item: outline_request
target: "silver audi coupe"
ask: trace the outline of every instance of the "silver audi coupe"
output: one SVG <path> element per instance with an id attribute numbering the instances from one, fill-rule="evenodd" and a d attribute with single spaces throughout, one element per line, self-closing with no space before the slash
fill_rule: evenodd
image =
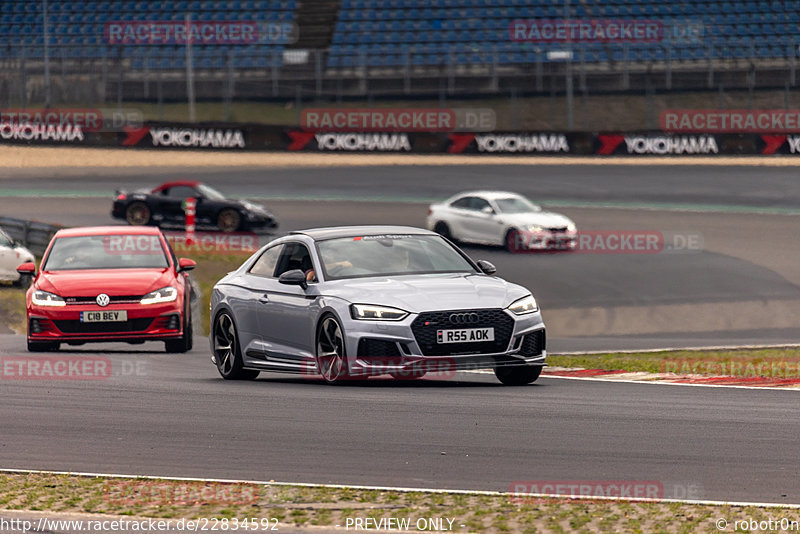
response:
<path id="1" fill-rule="evenodd" d="M 293 373 L 321 377 L 328 383 L 380 375 L 416 379 L 427 373 L 442 378 L 461 370 L 491 369 L 504 385 L 526 385 L 536 380 L 545 364 L 545 326 L 536 301 L 530 290 L 497 277 L 492 263 L 473 260 L 447 239 L 431 231 L 403 226 L 357 226 L 312 229 L 292 232 L 269 243 L 215 285 L 211 297 L 211 358 L 224 379 L 253 379 L 262 371 Z"/>

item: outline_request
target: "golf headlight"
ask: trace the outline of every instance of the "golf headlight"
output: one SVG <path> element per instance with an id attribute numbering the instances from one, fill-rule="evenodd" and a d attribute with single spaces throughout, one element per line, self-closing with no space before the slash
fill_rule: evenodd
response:
<path id="1" fill-rule="evenodd" d="M 508 307 L 509 310 L 516 315 L 522 315 L 532 313 L 538 311 L 539 308 L 535 299 L 531 294 L 527 296 L 517 300 Z"/>
<path id="2" fill-rule="evenodd" d="M 66 306 L 65 300 L 61 297 L 52 293 L 40 290 L 35 290 L 32 295 L 32 303 L 39 306 Z"/>
<path id="3" fill-rule="evenodd" d="M 396 321 L 404 319 L 409 314 L 406 311 L 389 307 L 360 304 L 352 304 L 350 307 L 351 314 L 354 319 L 363 320 L 373 320 Z"/>
<path id="4" fill-rule="evenodd" d="M 168 286 L 149 293 L 141 299 L 140 303 L 144 305 L 149 304 L 171 302 L 176 300 L 178 292 L 176 288 Z"/>

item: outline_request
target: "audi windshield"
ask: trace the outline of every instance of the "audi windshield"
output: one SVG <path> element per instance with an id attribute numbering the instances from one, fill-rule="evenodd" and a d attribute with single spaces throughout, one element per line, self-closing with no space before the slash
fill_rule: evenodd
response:
<path id="1" fill-rule="evenodd" d="M 142 268 L 167 268 L 169 264 L 166 253 L 159 237 L 152 235 L 127 235 L 107 235 L 62 237 L 55 240 L 48 254 L 42 269 L 48 271 L 96 269 Z"/>
<path id="2" fill-rule="evenodd" d="M 425 235 L 367 235 L 318 241 L 318 248 L 326 279 L 331 280 L 377 276 L 449 273 L 473 273 L 477 272 L 471 262 L 439 236 Z"/>

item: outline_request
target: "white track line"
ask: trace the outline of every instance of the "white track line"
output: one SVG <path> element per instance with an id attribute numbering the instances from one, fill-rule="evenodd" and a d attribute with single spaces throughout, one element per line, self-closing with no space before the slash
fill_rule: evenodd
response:
<path id="1" fill-rule="evenodd" d="M 697 500 L 685 499 L 665 499 L 632 498 L 604 496 L 579 496 L 539 493 L 525 493 L 490 491 L 382 486 L 327 484 L 262 481 L 235 479 L 202 478 L 188 477 L 170 477 L 146 475 L 134 475 L 80 472 L 0 468 L 0 473 L 19 474 L 36 474 L 63 475 L 80 477 L 101 478 L 140 479 L 170 481 L 239 484 L 249 484 L 269 486 L 291 486 L 315 488 L 348 489 L 375 491 L 417 492 L 441 494 L 457 494 L 508 497 L 516 499 L 533 498 L 547 498 L 577 500 L 602 500 L 607 501 L 677 503 L 699 505 L 774 508 L 800 509 L 800 504 L 767 503 L 736 501 Z"/>
<path id="2" fill-rule="evenodd" d="M 672 347 L 634 350 L 636 349 L 596 351 L 548 352 L 548 354 L 553 356 L 562 355 L 566 356 L 573 355 L 617 354 L 650 353 L 684 351 L 701 351 L 726 350 L 774 349 L 787 348 L 800 348 L 800 344 L 759 344 L 755 345 L 735 345 L 684 347 Z"/>
<path id="3" fill-rule="evenodd" d="M 675 382 L 669 382 L 672 378 L 648 380 L 615 379 L 611 378 L 595 377 L 564 376 L 556 375 L 542 374 L 540 378 L 590 381 L 616 383 L 639 384 L 669 385 L 674 386 L 685 386 L 715 388 L 730 388 L 760 390 L 785 391 L 800 391 L 797 385 L 786 386 L 782 387 L 772 386 L 765 386 L 761 387 L 757 386 L 730 385 L 722 384 L 702 384 Z M 463 373 L 494 375 L 493 371 L 479 370 L 463 370 L 456 372 Z"/>

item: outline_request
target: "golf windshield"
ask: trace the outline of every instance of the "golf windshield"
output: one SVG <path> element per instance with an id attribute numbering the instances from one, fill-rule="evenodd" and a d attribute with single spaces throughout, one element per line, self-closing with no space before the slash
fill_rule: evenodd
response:
<path id="1" fill-rule="evenodd" d="M 495 203 L 499 211 L 498 212 L 511 214 L 520 213 L 536 212 L 541 211 L 541 208 L 522 197 L 510 197 L 506 198 L 499 198 L 495 200 Z"/>
<path id="2" fill-rule="evenodd" d="M 447 273 L 475 273 L 476 270 L 468 260 L 439 236 L 427 235 L 405 235 L 388 234 L 384 235 L 369 235 L 332 239 L 318 242 L 318 248 L 327 280 L 377 276 Z"/>
<path id="3" fill-rule="evenodd" d="M 106 235 L 63 237 L 57 238 L 50 249 L 42 269 L 48 271 L 98 269 L 141 268 L 167 268 L 169 264 L 166 252 L 159 237 L 155 235 L 126 235 Z"/>

